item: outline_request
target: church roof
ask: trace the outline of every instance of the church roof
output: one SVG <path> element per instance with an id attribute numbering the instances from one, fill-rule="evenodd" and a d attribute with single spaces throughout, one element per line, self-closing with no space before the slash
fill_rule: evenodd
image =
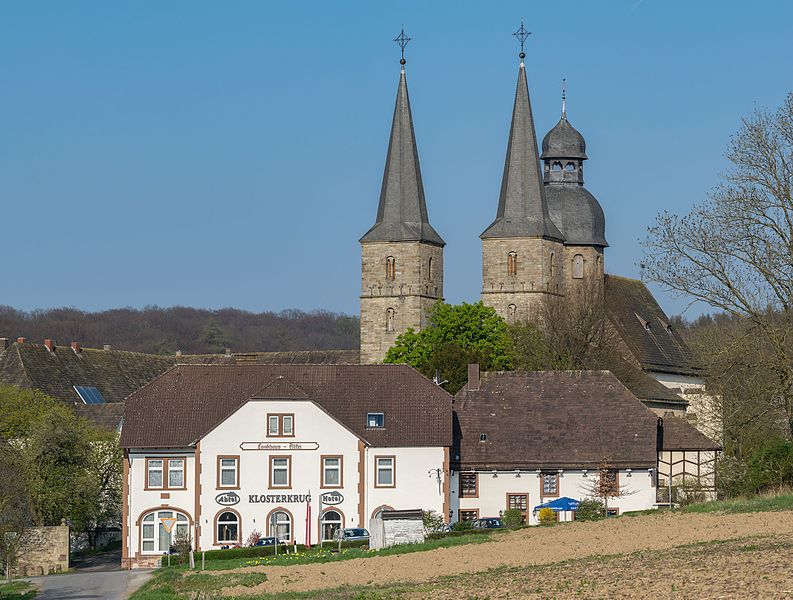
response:
<path id="1" fill-rule="evenodd" d="M 564 111 L 559 121 L 544 137 L 542 143 L 542 159 L 559 158 L 574 158 L 583 160 L 587 160 L 586 149 L 586 144 L 583 137 L 569 122 Z"/>
<path id="2" fill-rule="evenodd" d="M 633 359 L 643 370 L 648 371 L 682 375 L 701 376 L 701 370 L 690 350 L 678 332 L 670 325 L 669 320 L 649 290 L 642 281 L 611 275 L 605 275 L 605 299 L 607 316 Z"/>
<path id="3" fill-rule="evenodd" d="M 508 144 L 496 219 L 479 237 L 483 238 L 522 237 L 538 237 L 563 241 L 563 236 L 549 216 L 538 152 L 536 136 L 524 63 L 520 63 L 518 78 Z"/>
<path id="4" fill-rule="evenodd" d="M 567 182 L 561 183 L 553 182 L 546 185 L 545 190 L 550 217 L 562 233 L 567 245 L 585 245 L 609 247 L 605 237 L 605 218 L 603 210 L 596 198 L 582 185 L 576 182 Z"/>
<path id="5" fill-rule="evenodd" d="M 420 241 L 442 246 L 446 243 L 429 223 L 421 174 L 405 72 L 403 67 L 400 77 L 383 179 L 376 221 L 373 227 L 360 239 L 360 243 L 375 242 Z"/>

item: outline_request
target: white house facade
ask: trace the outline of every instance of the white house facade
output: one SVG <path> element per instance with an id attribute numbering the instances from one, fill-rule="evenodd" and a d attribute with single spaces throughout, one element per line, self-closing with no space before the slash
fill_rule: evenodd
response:
<path id="1" fill-rule="evenodd" d="M 421 509 L 449 513 L 449 452 L 451 444 L 451 396 L 407 366 L 182 365 L 171 370 L 129 398 L 121 441 L 124 448 L 123 567 L 155 566 L 180 535 L 190 536 L 197 551 L 245 544 L 252 531 L 300 544 L 330 540 L 339 527 L 367 527 L 371 518 L 384 509 Z"/>

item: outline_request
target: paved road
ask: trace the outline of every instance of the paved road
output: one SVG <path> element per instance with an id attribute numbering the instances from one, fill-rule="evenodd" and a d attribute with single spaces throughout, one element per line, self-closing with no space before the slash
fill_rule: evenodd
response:
<path id="1" fill-rule="evenodd" d="M 30 580 L 42 591 L 36 600 L 126 600 L 130 594 L 151 577 L 151 570 L 137 569 L 132 571 L 120 569 L 120 553 L 104 553 L 73 562 L 76 572 L 65 574 L 31 578 Z"/>

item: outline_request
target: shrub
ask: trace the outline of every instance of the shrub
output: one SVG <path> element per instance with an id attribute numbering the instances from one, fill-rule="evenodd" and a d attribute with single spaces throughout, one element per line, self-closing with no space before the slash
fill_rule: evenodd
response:
<path id="1" fill-rule="evenodd" d="M 189 562 L 189 554 L 193 547 L 191 534 L 189 532 L 177 531 L 174 537 L 173 546 L 174 549 L 179 558 L 178 562 L 182 564 Z"/>
<path id="2" fill-rule="evenodd" d="M 515 529 L 519 527 L 523 524 L 523 517 L 522 512 L 518 509 L 515 508 L 506 510 L 501 517 L 506 528 Z"/>
<path id="3" fill-rule="evenodd" d="M 452 531 L 468 531 L 472 529 L 472 521 L 458 521 L 452 525 Z"/>
<path id="4" fill-rule="evenodd" d="M 583 521 L 593 521 L 601 519 L 605 513 L 605 506 L 601 500 L 594 498 L 586 498 L 588 499 L 581 500 L 577 509 L 576 510 L 576 520 Z"/>
<path id="5" fill-rule="evenodd" d="M 745 486 L 748 493 L 756 493 L 793 484 L 793 442 L 779 438 L 769 440 L 755 450 L 748 461 Z"/>
<path id="6" fill-rule="evenodd" d="M 423 525 L 425 534 L 427 534 L 440 531 L 444 523 L 443 516 L 432 510 L 427 511 L 423 511 L 422 518 L 423 516 Z"/>
<path id="7" fill-rule="evenodd" d="M 545 508 L 541 508 L 538 514 L 538 517 L 540 525 L 552 525 L 556 523 L 556 514 L 554 510 L 550 508 L 546 507 Z"/>
<path id="8" fill-rule="evenodd" d="M 246 546 L 250 547 L 254 547 L 261 538 L 261 533 L 257 530 L 252 530 L 246 542 Z"/>

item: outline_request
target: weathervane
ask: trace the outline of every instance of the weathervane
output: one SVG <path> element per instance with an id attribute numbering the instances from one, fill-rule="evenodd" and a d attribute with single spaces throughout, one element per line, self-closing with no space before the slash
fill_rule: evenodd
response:
<path id="1" fill-rule="evenodd" d="M 521 21 L 520 28 L 515 32 L 513 34 L 520 42 L 521 51 L 519 55 L 521 59 L 525 58 L 524 45 L 526 40 L 531 33 L 531 32 L 525 30 L 523 21 Z"/>
<path id="2" fill-rule="evenodd" d="M 406 63 L 404 56 L 405 48 L 412 38 L 408 37 L 405 33 L 403 25 L 400 34 L 393 40 L 401 47 L 401 57 L 400 64 L 404 66 Z"/>

